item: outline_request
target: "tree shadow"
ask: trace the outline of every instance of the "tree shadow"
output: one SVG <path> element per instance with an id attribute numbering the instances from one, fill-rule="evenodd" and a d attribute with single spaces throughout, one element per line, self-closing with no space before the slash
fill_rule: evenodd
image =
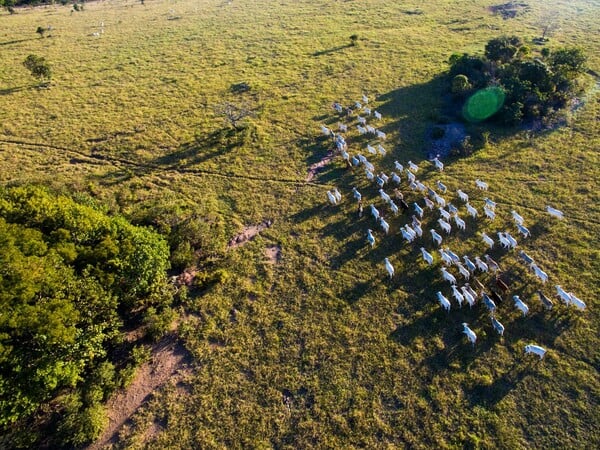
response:
<path id="1" fill-rule="evenodd" d="M 201 136 L 196 137 L 194 141 L 184 144 L 178 149 L 171 153 L 159 157 L 152 161 L 152 165 L 165 166 L 175 166 L 181 168 L 185 168 L 200 164 L 214 158 L 228 153 L 242 146 L 246 143 L 247 133 L 247 129 L 237 130 L 230 128 L 222 128 Z"/>
<path id="2" fill-rule="evenodd" d="M 352 44 L 347 44 L 339 46 L 324 50 L 313 52 L 312 55 L 313 57 L 317 57 L 334 53 L 353 46 Z"/>
<path id="3" fill-rule="evenodd" d="M 0 46 L 4 46 L 9 45 L 16 44 L 24 42 L 32 41 L 38 39 L 31 38 L 28 38 L 24 39 L 14 40 L 10 41 L 0 42 Z"/>
<path id="4" fill-rule="evenodd" d="M 0 89 L 0 95 L 9 95 L 18 92 L 34 88 L 31 86 L 19 86 L 17 87 L 8 88 L 4 89 Z"/>

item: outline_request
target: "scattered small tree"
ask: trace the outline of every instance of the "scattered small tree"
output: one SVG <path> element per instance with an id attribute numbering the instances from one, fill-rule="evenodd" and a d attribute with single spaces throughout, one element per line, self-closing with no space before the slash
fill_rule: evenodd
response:
<path id="1" fill-rule="evenodd" d="M 36 32 L 36 33 L 40 35 L 40 38 L 42 38 L 46 30 L 44 27 L 38 26 Z"/>
<path id="2" fill-rule="evenodd" d="M 247 106 L 243 105 L 237 105 L 227 101 L 222 103 L 215 108 L 215 111 L 218 115 L 223 116 L 227 123 L 228 123 L 236 130 L 241 129 L 243 120 L 249 117 L 254 117 L 256 112 Z"/>
<path id="3" fill-rule="evenodd" d="M 350 44 L 351 46 L 355 46 L 357 45 L 359 36 L 356 34 L 354 34 L 349 37 L 351 43 Z"/>
<path id="4" fill-rule="evenodd" d="M 49 83 L 51 76 L 51 71 L 50 67 L 44 58 L 36 55 L 31 54 L 23 61 L 23 65 L 30 71 L 32 76 L 37 79 L 43 84 Z"/>
<path id="5" fill-rule="evenodd" d="M 457 96 L 461 96 L 468 92 L 472 87 L 466 75 L 459 74 L 454 77 L 452 81 L 452 85 L 451 90 L 452 93 Z"/>

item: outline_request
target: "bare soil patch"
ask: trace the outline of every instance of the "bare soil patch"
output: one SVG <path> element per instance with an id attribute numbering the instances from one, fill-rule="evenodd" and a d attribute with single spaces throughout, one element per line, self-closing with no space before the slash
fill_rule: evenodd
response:
<path id="1" fill-rule="evenodd" d="M 309 168 L 306 180 L 308 182 L 312 181 L 320 170 L 333 160 L 334 156 L 333 152 L 329 152 L 324 158 L 317 162 L 312 164 Z"/>
<path id="2" fill-rule="evenodd" d="M 107 414 L 109 418 L 109 425 L 99 439 L 88 447 L 88 450 L 96 450 L 117 442 L 120 429 L 151 396 L 153 392 L 161 387 L 169 381 L 175 384 L 181 380 L 190 370 L 188 364 L 192 358 L 173 333 L 162 339 L 152 347 L 152 360 L 138 368 L 135 378 L 130 386 L 113 396 L 107 403 Z"/>
<path id="3" fill-rule="evenodd" d="M 262 231 L 272 226 L 272 220 L 266 220 L 259 224 L 247 226 L 242 230 L 242 232 L 232 238 L 229 242 L 228 247 L 231 248 L 236 248 L 241 246 L 253 239 Z"/>
<path id="4" fill-rule="evenodd" d="M 505 20 L 514 18 L 530 10 L 528 3 L 522 2 L 511 1 L 506 3 L 490 6 L 489 9 L 494 15 L 500 15 Z"/>
<path id="5" fill-rule="evenodd" d="M 268 262 L 272 264 L 276 264 L 280 262 L 281 258 L 281 247 L 278 245 L 274 245 L 266 248 L 264 252 L 266 257 L 267 257 Z"/>

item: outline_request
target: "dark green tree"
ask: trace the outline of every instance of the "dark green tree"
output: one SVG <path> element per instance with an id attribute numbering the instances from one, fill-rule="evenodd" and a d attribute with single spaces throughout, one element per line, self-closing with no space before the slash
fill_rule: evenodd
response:
<path id="1" fill-rule="evenodd" d="M 510 61 L 518 55 L 519 49 L 524 45 L 521 39 L 515 36 L 504 36 L 493 39 L 488 42 L 485 47 L 485 55 L 488 60 L 502 64 L 504 64 Z"/>
<path id="2" fill-rule="evenodd" d="M 30 72 L 32 76 L 40 81 L 40 82 L 45 83 L 49 82 L 51 78 L 51 70 L 49 65 L 44 58 L 36 55 L 30 54 L 23 62 L 23 64 Z"/>

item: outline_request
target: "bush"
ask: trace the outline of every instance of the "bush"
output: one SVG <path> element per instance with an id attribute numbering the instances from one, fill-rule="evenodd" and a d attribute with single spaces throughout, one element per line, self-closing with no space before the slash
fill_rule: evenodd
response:
<path id="1" fill-rule="evenodd" d="M 143 321 L 149 337 L 156 342 L 166 334 L 169 332 L 171 325 L 175 319 L 176 315 L 175 311 L 168 307 L 159 312 L 153 307 L 149 307 L 146 312 Z"/>
<path id="2" fill-rule="evenodd" d="M 466 94 L 472 87 L 466 75 L 459 74 L 453 78 L 452 83 L 451 92 L 456 96 L 461 96 Z"/>

